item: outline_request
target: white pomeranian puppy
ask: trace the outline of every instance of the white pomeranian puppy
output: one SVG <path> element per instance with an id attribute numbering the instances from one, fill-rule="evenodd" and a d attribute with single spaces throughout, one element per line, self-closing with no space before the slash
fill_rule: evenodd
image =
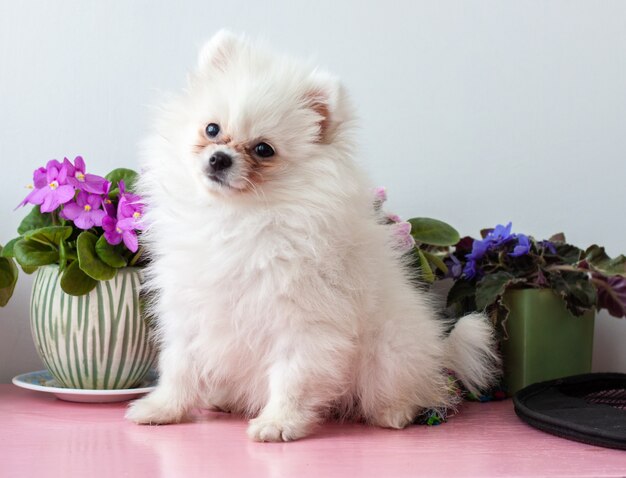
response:
<path id="1" fill-rule="evenodd" d="M 417 289 L 401 252 L 395 248 L 390 228 L 380 224 L 373 206 L 373 188 L 353 159 L 353 113 L 341 84 L 332 75 L 267 51 L 227 32 L 220 32 L 202 49 L 197 70 L 191 75 L 187 90 L 164 107 L 153 137 L 147 142 L 139 188 L 147 203 L 145 243 L 152 256 L 146 284 L 153 296 L 160 350 L 158 387 L 147 396 L 131 404 L 126 418 L 141 424 L 179 423 L 194 407 L 213 407 L 251 417 L 247 434 L 255 441 L 288 441 L 307 436 L 314 425 L 331 416 L 361 420 L 380 427 L 403 428 L 421 412 L 431 407 L 453 407 L 457 399 L 451 394 L 445 369 L 452 369 L 470 391 L 489 386 L 498 372 L 491 325 L 483 315 L 464 316 L 448 336 L 448 324 L 437 316 L 425 292 Z"/>

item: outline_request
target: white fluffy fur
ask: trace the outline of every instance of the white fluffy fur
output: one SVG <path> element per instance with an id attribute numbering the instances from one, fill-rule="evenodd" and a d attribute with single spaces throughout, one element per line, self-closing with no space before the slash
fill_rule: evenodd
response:
<path id="1" fill-rule="evenodd" d="M 425 407 L 454 406 L 443 369 L 451 366 L 471 389 L 488 386 L 496 374 L 491 327 L 480 314 L 462 319 L 449 337 L 445 338 L 446 323 L 436 316 L 427 296 L 413 285 L 400 253 L 393 248 L 388 228 L 378 224 L 372 207 L 372 187 L 352 159 L 352 112 L 342 87 L 332 76 L 272 53 L 222 31 L 205 46 L 186 92 L 165 106 L 143 156 L 141 188 L 148 205 L 144 242 L 152 256 L 147 285 L 154 294 L 160 344 L 160 380 L 156 391 L 131 405 L 126 416 L 137 423 L 161 424 L 181 421 L 193 407 L 215 407 L 250 416 L 249 436 L 256 441 L 290 441 L 307 435 L 315 424 L 332 414 L 362 420 L 383 427 L 403 428 Z M 213 121 L 235 142 L 254 144 L 262 139 L 276 148 L 275 166 L 252 189 L 246 189 L 247 167 L 230 144 L 210 144 L 199 151 L 194 148 L 200 131 Z M 211 182 L 203 171 L 210 155 L 218 149 L 235 155 L 229 187 Z"/>

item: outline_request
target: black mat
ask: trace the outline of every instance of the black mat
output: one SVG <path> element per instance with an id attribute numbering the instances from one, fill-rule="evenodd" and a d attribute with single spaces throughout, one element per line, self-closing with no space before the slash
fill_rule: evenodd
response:
<path id="1" fill-rule="evenodd" d="M 626 449 L 626 374 L 610 373 L 595 373 L 569 377 L 531 385 L 517 392 L 513 399 L 516 413 L 526 423 L 541 430 L 564 438 L 604 447 Z"/>

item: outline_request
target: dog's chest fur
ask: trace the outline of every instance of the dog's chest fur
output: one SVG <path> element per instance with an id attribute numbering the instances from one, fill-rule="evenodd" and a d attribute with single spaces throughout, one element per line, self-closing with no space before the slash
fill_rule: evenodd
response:
<path id="1" fill-rule="evenodd" d="M 362 290 L 344 290 L 342 278 L 355 272 L 346 266 L 352 253 L 350 230 L 346 228 L 346 235 L 325 233 L 322 226 L 312 224 L 311 216 L 299 215 L 296 210 L 277 210 L 264 214 L 230 214 L 218 210 L 205 213 L 202 221 L 181 214 L 161 223 L 162 228 L 181 231 L 196 223 L 193 234 L 185 235 L 161 232 L 161 237 L 172 237 L 177 246 L 160 243 L 164 250 L 153 266 L 158 277 L 168 277 L 168 291 L 176 290 L 175 297 L 163 298 L 169 309 L 171 301 L 175 301 L 181 314 L 177 316 L 166 316 L 160 325 L 168 331 L 168 336 L 182 337 L 187 351 L 194 357 L 194 365 L 205 386 L 212 405 L 231 408 L 245 404 L 245 408 L 236 411 L 253 414 L 266 400 L 268 373 L 272 365 L 288 354 L 294 334 L 308 330 L 312 333 L 326 322 L 334 324 L 337 313 L 345 316 L 346 335 L 356 336 L 354 317 Z M 302 321 L 303 309 L 310 322 Z M 293 313 L 296 302 L 299 311 Z"/>

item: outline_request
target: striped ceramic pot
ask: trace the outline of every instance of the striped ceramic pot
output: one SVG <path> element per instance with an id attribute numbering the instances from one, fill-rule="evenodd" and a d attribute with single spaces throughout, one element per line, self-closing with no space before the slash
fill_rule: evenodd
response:
<path id="1" fill-rule="evenodd" d="M 140 312 L 139 288 L 142 277 L 140 269 L 134 268 L 119 269 L 115 277 L 108 281 L 99 281 L 95 289 L 83 296 L 70 296 L 61 289 L 59 267 L 54 265 L 39 268 L 36 273 L 31 296 L 31 330 L 39 354 L 47 368 L 59 383 L 68 388 L 91 389 L 121 389 L 134 387 L 144 378 L 154 362 L 155 350 L 148 338 L 148 330 Z"/>

